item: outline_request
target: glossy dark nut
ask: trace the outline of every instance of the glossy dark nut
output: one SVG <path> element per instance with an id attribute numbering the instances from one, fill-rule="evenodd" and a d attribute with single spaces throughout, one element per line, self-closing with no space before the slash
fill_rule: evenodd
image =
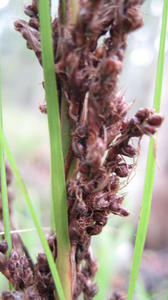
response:
<path id="1" fill-rule="evenodd" d="M 148 125 L 148 124 L 144 126 L 143 130 L 145 134 L 150 135 L 154 135 L 155 134 L 157 130 L 154 126 L 150 125 Z"/>
<path id="2" fill-rule="evenodd" d="M 128 169 L 126 164 L 121 164 L 117 166 L 115 170 L 115 173 L 120 177 L 127 177 L 128 175 Z"/>
<path id="3" fill-rule="evenodd" d="M 142 121 L 148 117 L 150 113 L 150 110 L 147 108 L 142 108 L 140 109 L 139 109 L 135 116 L 140 120 Z"/>
<path id="4" fill-rule="evenodd" d="M 160 126 L 161 125 L 163 121 L 163 117 L 160 115 L 156 113 L 154 114 L 148 118 L 147 123 L 150 125 L 156 126 Z"/>
<path id="5" fill-rule="evenodd" d="M 1 253 L 6 254 L 6 253 L 8 249 L 8 245 L 6 241 L 4 240 L 3 239 L 0 243 L 0 251 Z"/>

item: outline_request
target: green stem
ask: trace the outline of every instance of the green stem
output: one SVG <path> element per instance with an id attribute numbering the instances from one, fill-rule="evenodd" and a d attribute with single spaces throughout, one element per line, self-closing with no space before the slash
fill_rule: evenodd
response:
<path id="1" fill-rule="evenodd" d="M 6 171 L 4 155 L 4 149 L 2 143 L 0 143 L 0 160 L 1 178 L 1 191 L 2 205 L 3 219 L 5 240 L 7 241 L 8 245 L 8 249 L 7 256 L 8 256 L 12 248 L 12 241 L 10 223 L 10 219 L 8 203 L 7 183 L 6 178 Z M 2 104 L 1 85 L 1 77 L 0 80 L 0 129 L 3 130 L 2 111 Z"/>
<path id="2" fill-rule="evenodd" d="M 64 162 L 62 149 L 60 120 L 59 113 L 59 109 L 57 87 L 54 68 L 54 63 L 50 17 L 49 1 L 39 0 L 40 26 L 42 55 L 43 70 L 44 70 L 45 89 L 47 106 L 48 123 L 50 139 L 51 172 L 51 193 L 52 197 L 57 238 L 57 248 L 58 252 L 57 265 L 66 300 L 72 299 L 71 276 L 70 255 L 70 244 L 68 232 L 68 216 L 67 212 L 66 189 L 64 169 Z"/>
<path id="3" fill-rule="evenodd" d="M 143 197 L 142 201 L 142 205 L 138 227 L 137 232 L 132 267 L 130 278 L 128 293 L 127 300 L 132 300 L 139 271 L 142 256 L 146 237 L 149 220 L 151 210 L 152 196 L 154 180 L 155 170 L 154 147 L 154 143 L 152 139 L 150 141 L 149 147 L 147 164 L 145 181 Z M 161 97 L 163 77 L 164 59 L 165 50 L 166 32 L 167 28 L 168 6 L 168 0 L 165 0 L 164 3 L 162 21 L 162 25 L 160 41 L 160 47 L 158 59 L 158 63 L 156 79 L 155 90 L 154 103 L 154 107 L 158 113 L 160 111 Z"/>
<path id="4" fill-rule="evenodd" d="M 64 294 L 62 288 L 61 284 L 57 270 L 52 254 L 47 241 L 43 232 L 40 222 L 32 204 L 32 202 L 29 195 L 24 183 L 22 180 L 17 167 L 16 163 L 10 150 L 5 137 L 1 128 L 0 129 L 0 142 L 3 146 L 6 153 L 12 170 L 16 178 L 19 187 L 25 198 L 28 207 L 32 218 L 38 233 L 40 239 L 47 258 L 55 286 L 60 300 L 65 300 Z"/>

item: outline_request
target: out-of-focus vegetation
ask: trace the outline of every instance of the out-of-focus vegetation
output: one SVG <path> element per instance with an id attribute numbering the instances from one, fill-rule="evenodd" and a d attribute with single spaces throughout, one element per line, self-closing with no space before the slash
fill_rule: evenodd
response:
<path id="1" fill-rule="evenodd" d="M 11 148 L 17 160 L 23 178 L 26 183 L 45 230 L 47 234 L 49 223 L 49 216 L 48 201 L 50 196 L 49 179 L 49 142 L 46 116 L 39 112 L 38 105 L 44 101 L 44 94 L 42 86 L 42 71 L 39 66 L 33 52 L 25 48 L 25 43 L 18 33 L 14 31 L 13 22 L 17 19 L 23 17 L 23 4 L 31 1 L 10 0 L 6 6 L 0 9 L 0 48 L 2 71 L 2 86 L 4 121 L 4 129 Z M 164 75 L 163 99 L 161 110 L 165 117 L 165 122 L 160 130 L 157 142 L 157 166 L 151 220 L 141 270 L 141 274 L 137 288 L 137 299 L 150 299 L 154 300 L 163 299 L 168 299 L 168 273 L 165 269 L 168 258 L 166 250 L 168 246 L 168 235 L 167 214 L 168 208 L 167 193 L 168 171 L 168 158 L 166 140 L 168 125 L 167 113 L 168 111 L 166 102 L 168 94 L 166 74 L 168 74 L 168 36 L 167 38 Z M 132 178 L 126 191 L 124 187 L 120 192 L 127 195 L 125 205 L 130 209 L 130 216 L 125 219 L 113 216 L 100 236 L 93 239 L 93 254 L 98 257 L 99 269 L 97 276 L 100 292 L 94 299 L 107 299 L 110 288 L 123 289 L 128 287 L 128 276 L 132 260 L 133 246 L 143 190 L 148 139 L 144 138 L 142 145 L 142 149 L 138 164 L 136 179 Z M 157 0 L 147 0 L 143 7 L 143 13 L 145 26 L 130 36 L 123 71 L 120 82 L 121 91 L 132 104 L 132 113 L 139 107 L 152 106 L 155 75 L 159 44 L 162 8 L 163 1 Z M 29 249 L 34 260 L 39 250 L 40 244 L 32 222 L 22 197 L 14 181 L 13 186 L 14 201 L 13 218 L 16 229 L 30 229 L 30 232 L 22 233 L 22 238 Z M 8 286 L 6 281 L 0 276 L 0 292 Z"/>

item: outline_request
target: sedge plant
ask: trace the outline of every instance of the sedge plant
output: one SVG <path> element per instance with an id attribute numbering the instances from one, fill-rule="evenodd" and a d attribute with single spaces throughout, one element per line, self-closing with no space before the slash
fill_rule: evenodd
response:
<path id="1" fill-rule="evenodd" d="M 123 95 L 118 93 L 118 78 L 121 72 L 129 33 L 143 26 L 143 20 L 139 9 L 144 0 L 126 1 L 112 1 L 102 0 L 88 1 L 60 0 L 58 15 L 52 19 L 50 10 L 52 1 L 32 0 L 31 4 L 25 6 L 25 14 L 29 17 L 29 21 L 19 20 L 15 22 L 15 29 L 20 32 L 27 43 L 28 48 L 33 50 L 44 72 L 44 86 L 46 103 L 40 106 L 40 111 L 47 116 L 50 141 L 51 199 L 51 216 L 53 220 L 50 234 L 47 241 L 27 190 L 21 178 L 15 161 L 12 155 L 1 127 L 0 132 L 0 142 L 7 155 L 10 165 L 25 199 L 43 247 L 45 253 L 39 253 L 35 265 L 31 260 L 23 245 L 22 253 L 8 245 L 10 250 L 9 257 L 5 257 L 7 250 L 1 251 L 0 270 L 13 286 L 14 292 L 4 292 L 2 296 L 3 300 L 10 299 L 57 299 L 76 300 L 83 294 L 85 300 L 93 299 L 98 292 L 98 288 L 94 278 L 98 268 L 98 264 L 91 251 L 91 236 L 100 234 L 107 221 L 110 214 L 127 217 L 129 213 L 122 205 L 124 196 L 119 193 L 121 185 L 126 184 L 132 172 L 135 168 L 135 159 L 139 152 L 141 139 L 144 134 L 151 136 L 155 134 L 162 122 L 163 118 L 158 112 L 158 107 L 139 109 L 134 117 L 128 118 L 128 111 L 130 107 Z M 130 283 L 132 292 L 128 291 L 128 296 L 131 300 L 137 275 L 132 275 Z M 124 299 L 120 294 L 114 294 L 111 299 Z M 161 87 L 158 83 L 156 99 L 160 94 Z M 166 23 L 164 20 L 164 33 L 161 38 L 162 44 L 165 37 L 165 29 Z M 163 56 L 159 63 L 162 76 Z M 148 216 L 143 217 L 146 225 Z M 143 242 L 139 247 L 143 250 Z M 140 254 L 136 259 L 140 262 Z M 133 145 L 132 140 L 138 141 Z M 145 238 L 146 227 L 143 232 Z"/>

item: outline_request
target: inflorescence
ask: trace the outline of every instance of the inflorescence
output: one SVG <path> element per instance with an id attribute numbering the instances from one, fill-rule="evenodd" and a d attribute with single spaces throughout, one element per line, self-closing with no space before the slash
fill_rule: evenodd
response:
<path id="1" fill-rule="evenodd" d="M 119 192 L 124 183 L 128 184 L 129 179 L 136 166 L 136 159 L 139 153 L 141 137 L 145 134 L 150 136 L 155 134 L 164 119 L 152 109 L 145 108 L 140 110 L 130 119 L 127 115 L 130 105 L 118 91 L 117 83 L 121 72 L 129 33 L 139 28 L 144 24 L 140 11 L 140 6 L 144 0 L 116 0 L 112 1 L 106 0 L 80 0 L 78 15 L 74 25 L 68 17 L 66 24 L 62 22 L 61 5 L 59 11 L 59 15 L 52 20 L 52 30 L 55 71 L 59 96 L 59 103 L 61 107 L 62 96 L 66 99 L 68 110 L 67 114 L 71 125 L 71 138 L 65 162 L 65 167 L 67 187 L 67 201 L 71 247 L 74 274 L 73 275 L 73 299 L 77 299 L 79 295 L 83 292 L 85 300 L 92 299 L 97 292 L 97 285 L 93 282 L 97 269 L 97 263 L 93 257 L 90 249 L 91 237 L 100 233 L 105 225 L 110 214 L 126 217 L 129 213 L 122 205 L 124 198 Z M 17 292 L 30 294 L 27 299 L 54 299 L 53 284 L 44 253 L 39 255 L 35 265 L 30 267 L 27 258 L 19 254 L 17 250 L 13 250 L 7 260 L 2 252 L 1 257 L 0 268 L 4 275 L 10 280 Z M 35 52 L 40 64 L 42 64 L 40 40 L 40 33 L 38 1 L 33 0 L 31 5 L 25 6 L 25 14 L 30 17 L 29 21 L 19 20 L 15 22 L 15 27 L 22 35 L 27 42 L 27 47 Z M 15 293 L 5 293 L 4 299 L 22 299 L 15 297 Z M 43 112 L 47 113 L 46 105 L 42 104 L 39 109 Z M 35 290 L 39 298 L 30 296 Z M 120 296 L 113 295 L 115 299 L 121 299 Z M 45 294 L 45 284 L 49 291 Z M 75 166 L 72 173 L 71 168 L 73 163 Z M 54 253 L 56 260 L 56 249 Z"/>

